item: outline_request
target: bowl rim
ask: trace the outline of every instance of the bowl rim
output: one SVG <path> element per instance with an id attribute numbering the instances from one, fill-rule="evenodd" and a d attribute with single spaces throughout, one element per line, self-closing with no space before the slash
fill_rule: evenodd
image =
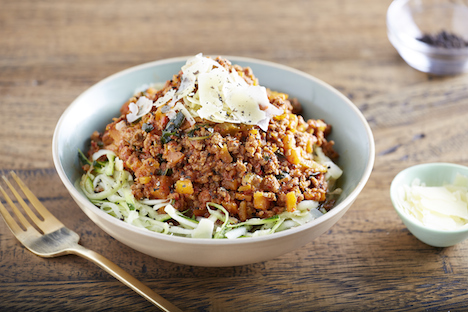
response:
<path id="1" fill-rule="evenodd" d="M 417 51 L 423 53 L 444 58 L 457 57 L 461 57 L 468 56 L 468 47 L 448 49 L 439 47 L 434 47 L 422 42 L 411 36 L 404 34 L 400 34 L 395 30 L 394 25 L 396 23 L 394 20 L 399 10 L 401 10 L 404 5 L 413 0 L 393 0 L 389 6 L 386 15 L 386 19 L 387 29 L 389 37 L 392 36 L 401 44 L 409 48 Z M 465 35 L 462 36 L 465 38 Z"/>
<path id="2" fill-rule="evenodd" d="M 458 234 L 463 233 L 468 231 L 468 223 L 463 227 L 459 229 L 453 230 L 442 230 L 429 227 L 425 226 L 421 223 L 419 221 L 417 222 L 404 211 L 396 197 L 397 197 L 398 188 L 403 184 L 399 183 L 403 176 L 409 172 L 413 171 L 417 169 L 423 169 L 430 170 L 436 167 L 439 168 L 450 168 L 454 170 L 459 169 L 466 171 L 468 171 L 468 167 L 463 165 L 445 162 L 430 162 L 428 163 L 419 164 L 408 167 L 396 174 L 391 183 L 390 188 L 390 198 L 394 208 L 397 213 L 403 221 L 411 224 L 411 226 L 417 228 L 418 230 L 431 232 L 442 235 L 454 234 Z"/>
<path id="3" fill-rule="evenodd" d="M 268 61 L 245 57 L 225 55 L 220 55 L 233 63 L 240 62 L 246 62 L 271 67 L 290 72 L 306 78 L 338 95 L 353 111 L 360 120 L 365 129 L 369 148 L 368 156 L 369 160 L 357 185 L 341 203 L 322 216 L 305 224 L 283 231 L 263 236 L 237 239 L 207 239 L 183 237 L 175 236 L 154 232 L 131 225 L 115 218 L 106 213 L 94 205 L 81 193 L 75 188 L 74 184 L 67 177 L 60 161 L 58 149 L 58 138 L 60 130 L 64 122 L 65 117 L 69 114 L 73 107 L 79 103 L 82 97 L 110 81 L 124 75 L 147 68 L 172 63 L 183 62 L 194 56 L 184 56 L 162 59 L 145 63 L 128 68 L 113 74 L 101 80 L 90 87 L 83 92 L 74 100 L 69 105 L 62 114 L 56 125 L 53 136 L 52 143 L 52 149 L 53 161 L 57 172 L 64 185 L 71 194 L 73 198 L 77 199 L 95 214 L 97 214 L 117 227 L 136 234 L 150 237 L 169 242 L 185 244 L 188 243 L 201 246 L 218 245 L 238 245 L 255 244 L 261 242 L 273 240 L 303 232 L 312 227 L 325 222 L 341 212 L 352 204 L 364 187 L 368 180 L 373 169 L 375 158 L 375 145 L 372 131 L 365 117 L 355 105 L 339 91 L 323 81 L 309 74 L 294 68 L 284 65 Z"/>

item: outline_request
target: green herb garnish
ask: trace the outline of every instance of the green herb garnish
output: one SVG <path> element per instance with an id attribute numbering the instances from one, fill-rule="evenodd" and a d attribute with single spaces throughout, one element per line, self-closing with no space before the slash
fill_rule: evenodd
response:
<path id="1" fill-rule="evenodd" d="M 150 131 L 154 130 L 154 126 L 152 124 L 148 123 L 143 123 L 142 127 L 142 131 L 143 130 L 147 133 L 152 132 Z"/>
<path id="2" fill-rule="evenodd" d="M 82 165 L 89 165 L 91 166 L 92 164 L 90 160 L 84 155 L 80 149 L 78 149 L 78 157 Z"/>
<path id="3" fill-rule="evenodd" d="M 174 118 L 169 121 L 162 133 L 161 140 L 161 141 L 164 145 L 172 140 L 171 136 L 176 135 L 178 135 L 178 132 L 180 127 L 183 123 L 185 120 L 185 115 L 181 112 L 179 111 Z"/>

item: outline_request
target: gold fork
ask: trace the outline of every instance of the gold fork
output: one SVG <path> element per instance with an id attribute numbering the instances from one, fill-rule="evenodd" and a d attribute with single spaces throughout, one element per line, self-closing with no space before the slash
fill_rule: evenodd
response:
<path id="1" fill-rule="evenodd" d="M 2 177 L 9 188 L 33 223 L 44 233 L 42 234 L 33 227 L 13 202 L 0 184 L 0 190 L 3 194 L 5 199 L 20 222 L 23 228 L 16 221 L 0 201 L 0 213 L 10 229 L 19 241 L 28 249 L 35 254 L 42 257 L 53 257 L 71 254 L 80 256 L 93 262 L 149 301 L 163 311 L 181 311 L 181 310 L 159 295 L 115 264 L 103 256 L 78 244 L 79 240 L 79 235 L 67 228 L 57 219 L 42 205 L 38 199 L 26 186 L 12 170 L 10 174 L 17 183 L 43 220 L 40 220 L 22 198 L 5 176 Z"/>

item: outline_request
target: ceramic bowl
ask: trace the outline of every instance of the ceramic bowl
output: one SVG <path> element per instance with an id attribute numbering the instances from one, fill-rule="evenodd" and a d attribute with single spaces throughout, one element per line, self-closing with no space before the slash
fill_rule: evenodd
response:
<path id="1" fill-rule="evenodd" d="M 112 118 L 118 116 L 121 105 L 134 94 L 135 90 L 145 84 L 164 82 L 176 75 L 189 57 L 182 57 L 157 61 L 133 67 L 108 77 L 87 90 L 71 103 L 59 120 L 55 130 L 53 141 L 53 158 L 56 169 L 63 183 L 73 198 L 86 215 L 102 229 L 116 239 L 128 246 L 143 253 L 165 260 L 183 264 L 201 266 L 228 266 L 241 265 L 269 260 L 296 249 L 308 243 L 326 231 L 342 217 L 360 193 L 370 176 L 374 161 L 374 143 L 371 129 L 363 116 L 353 103 L 329 85 L 303 72 L 284 66 L 264 61 L 240 57 L 224 56 L 234 64 L 251 67 L 260 84 L 275 90 L 288 93 L 291 97 L 295 97 L 303 104 L 303 114 L 308 118 L 323 119 L 334 127 L 330 138 L 336 142 L 335 147 L 341 156 L 338 162 L 344 173 L 339 182 L 343 192 L 336 205 L 331 211 L 311 222 L 301 226 L 263 237 L 217 240 L 176 237 L 155 233 L 129 225 L 109 215 L 93 205 L 75 188 L 74 183 L 82 174 L 77 155 L 78 149 L 87 150 L 90 136 L 95 130 L 102 131 Z"/>
<path id="2" fill-rule="evenodd" d="M 394 0 L 387 11 L 387 31 L 389 40 L 401 56 L 409 65 L 418 70 L 427 73 L 439 75 L 451 75 L 463 73 L 468 71 L 468 47 L 458 48 L 441 48 L 417 39 L 422 37 L 427 34 L 434 36 L 442 32 L 454 34 L 468 43 L 468 5 L 466 1 L 437 0 Z M 442 42 L 452 44 L 452 40 Z M 440 38 L 448 38 L 444 36 Z"/>
<path id="3" fill-rule="evenodd" d="M 441 186 L 445 183 L 451 183 L 458 173 L 468 177 L 468 167 L 449 163 L 429 163 L 410 167 L 402 171 L 396 175 L 391 184 L 390 191 L 391 200 L 397 213 L 410 232 L 417 238 L 428 245 L 436 247 L 447 247 L 459 243 L 468 238 L 468 226 L 464 226 L 463 228 L 449 231 L 445 230 L 438 230 L 424 226 L 419 220 L 406 213 L 401 205 L 401 199 L 400 188 L 404 185 L 410 185 L 417 178 L 428 186 Z"/>

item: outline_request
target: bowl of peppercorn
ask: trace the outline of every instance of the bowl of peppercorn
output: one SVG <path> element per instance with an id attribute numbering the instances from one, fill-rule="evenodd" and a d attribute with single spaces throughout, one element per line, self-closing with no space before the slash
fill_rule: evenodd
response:
<path id="1" fill-rule="evenodd" d="M 436 75 L 454 75 L 468 72 L 468 2 L 464 1 L 438 0 L 394 0 L 387 11 L 387 32 L 389 40 L 407 64 L 419 71 Z"/>

